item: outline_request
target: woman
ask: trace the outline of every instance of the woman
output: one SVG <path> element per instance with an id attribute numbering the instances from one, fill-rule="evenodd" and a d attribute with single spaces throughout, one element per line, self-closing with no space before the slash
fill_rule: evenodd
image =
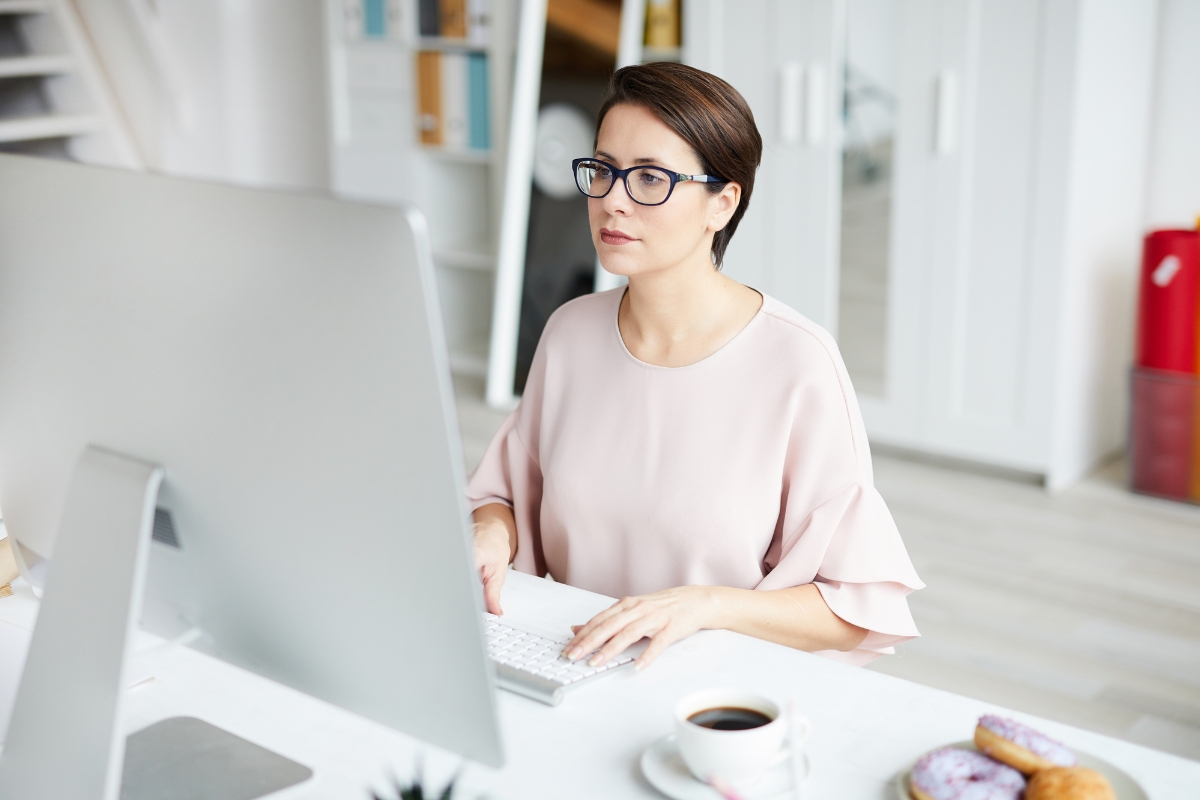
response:
<path id="1" fill-rule="evenodd" d="M 825 331 L 777 301 L 720 273 L 725 249 L 748 205 L 762 146 L 750 109 L 737 91 L 717 77 L 683 65 L 662 63 L 618 69 L 602 108 L 593 158 L 576 161 L 577 182 L 588 199 L 593 240 L 603 268 L 628 278 L 628 287 L 575 299 L 554 313 L 542 334 L 521 404 L 496 434 L 467 488 L 475 519 L 474 548 L 489 611 L 496 614 L 507 565 L 622 599 L 577 629 L 566 657 L 601 664 L 644 636 L 652 640 L 636 664 L 643 669 L 670 644 L 701 629 L 722 628 L 862 664 L 917 634 L 904 596 L 921 586 L 882 498 L 873 488 L 870 456 L 858 406 L 835 343 Z"/>

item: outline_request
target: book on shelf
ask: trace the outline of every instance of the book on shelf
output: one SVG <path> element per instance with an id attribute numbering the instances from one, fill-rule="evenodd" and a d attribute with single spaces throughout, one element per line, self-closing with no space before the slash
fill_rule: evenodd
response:
<path id="1" fill-rule="evenodd" d="M 417 99 L 420 143 L 424 145 L 449 149 L 485 151 L 490 148 L 490 107 L 488 93 L 488 60 L 485 54 L 422 50 L 417 53 Z"/>
<path id="2" fill-rule="evenodd" d="M 419 0 L 418 11 L 419 35 L 423 37 L 437 37 L 441 35 L 439 6 L 439 0 Z"/>
<path id="3" fill-rule="evenodd" d="M 680 0 L 648 0 L 646 6 L 646 20 L 644 44 L 648 47 L 658 49 L 669 49 L 681 47 Z"/>
<path id="4" fill-rule="evenodd" d="M 440 34 L 444 38 L 465 39 L 467 35 L 467 19 L 466 0 L 439 0 Z"/>
<path id="5" fill-rule="evenodd" d="M 373 40 L 402 40 L 404 28 L 404 9 L 403 0 L 343 0 L 343 25 L 346 38 L 354 40 L 364 39 Z"/>
<path id="6" fill-rule="evenodd" d="M 488 43 L 489 37 L 490 20 L 489 5 L 490 0 L 466 0 L 467 12 L 467 38 L 470 43 L 480 46 L 484 46 Z"/>
<path id="7" fill-rule="evenodd" d="M 419 51 L 417 55 L 417 89 L 419 138 L 422 145 L 439 146 L 443 143 L 441 80 L 440 70 L 441 64 L 441 53 L 434 51 Z"/>
<path id="8" fill-rule="evenodd" d="M 473 45 L 483 46 L 487 44 L 490 21 L 489 0 L 418 0 L 418 32 L 421 37 L 459 39 Z"/>
<path id="9" fill-rule="evenodd" d="M 466 54 L 453 52 L 441 53 L 442 128 L 443 132 L 442 143 L 445 147 L 456 150 L 465 149 L 469 142 L 468 97 L 468 75 Z"/>
<path id="10" fill-rule="evenodd" d="M 468 97 L 469 119 L 469 145 L 471 149 L 484 150 L 490 149 L 490 109 L 487 63 L 487 57 L 481 53 L 470 53 L 468 57 Z"/>

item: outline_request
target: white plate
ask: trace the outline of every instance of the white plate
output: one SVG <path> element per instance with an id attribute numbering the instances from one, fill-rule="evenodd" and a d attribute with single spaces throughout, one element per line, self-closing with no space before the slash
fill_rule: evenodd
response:
<path id="1" fill-rule="evenodd" d="M 1148 800 L 1147 795 L 1138 783 L 1126 773 L 1107 761 L 1075 749 L 1078 765 L 1092 769 L 1104 775 L 1112 786 L 1118 800 Z M 909 777 L 912 765 L 896 776 L 893 782 L 896 800 L 912 800 L 909 791 Z M 945 746 L 977 751 L 973 741 L 964 741 Z M 912 762 L 914 766 L 919 757 Z"/>
<path id="2" fill-rule="evenodd" d="M 658 740 L 644 751 L 640 761 L 641 769 L 648 782 L 656 789 L 673 800 L 721 800 L 721 795 L 709 786 L 694 778 L 683 761 L 679 752 L 675 733 Z M 738 788 L 740 795 L 745 800 L 788 800 L 793 797 L 790 770 L 790 761 L 786 760 L 781 764 L 773 767 L 752 783 Z"/>

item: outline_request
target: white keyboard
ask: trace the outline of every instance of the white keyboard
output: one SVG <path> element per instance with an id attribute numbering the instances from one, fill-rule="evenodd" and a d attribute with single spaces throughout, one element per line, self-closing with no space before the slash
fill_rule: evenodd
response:
<path id="1" fill-rule="evenodd" d="M 642 643 L 637 644 L 602 665 L 594 667 L 586 665 L 591 653 L 577 661 L 570 661 L 561 654 L 571 636 L 558 636 L 507 621 L 489 613 L 484 613 L 485 634 L 489 655 L 496 665 L 500 687 L 551 705 L 558 705 L 565 690 L 632 663 L 645 647 Z"/>

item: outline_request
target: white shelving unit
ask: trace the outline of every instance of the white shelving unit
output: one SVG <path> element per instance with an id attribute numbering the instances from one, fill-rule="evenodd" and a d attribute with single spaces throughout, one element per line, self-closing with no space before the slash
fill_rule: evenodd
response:
<path id="1" fill-rule="evenodd" d="M 385 22 L 367 35 L 363 0 L 326 0 L 331 119 L 331 184 L 334 192 L 349 199 L 416 205 L 429 221 L 452 369 L 456 375 L 485 378 L 491 323 L 510 99 L 516 0 L 490 0 L 487 4 L 488 31 L 485 41 L 418 36 L 416 0 L 387 0 Z M 431 50 L 485 54 L 488 60 L 490 147 L 486 150 L 456 149 L 421 145 L 417 126 L 416 53 Z"/>
<path id="2" fill-rule="evenodd" d="M 97 54 L 95 38 L 81 20 L 78 5 L 67 0 L 0 0 L 0 22 L 6 40 L 15 38 L 23 52 L 0 54 L 0 77 L 6 92 L 5 110 L 0 111 L 0 143 L 5 150 L 33 154 L 47 154 L 58 150 L 80 161 L 136 169 L 146 166 L 144 143 L 141 149 L 129 126 L 127 114 L 121 113 L 108 70 Z M 128 33 L 119 24 L 107 30 Z M 131 39 L 136 40 L 140 29 L 133 28 Z"/>

